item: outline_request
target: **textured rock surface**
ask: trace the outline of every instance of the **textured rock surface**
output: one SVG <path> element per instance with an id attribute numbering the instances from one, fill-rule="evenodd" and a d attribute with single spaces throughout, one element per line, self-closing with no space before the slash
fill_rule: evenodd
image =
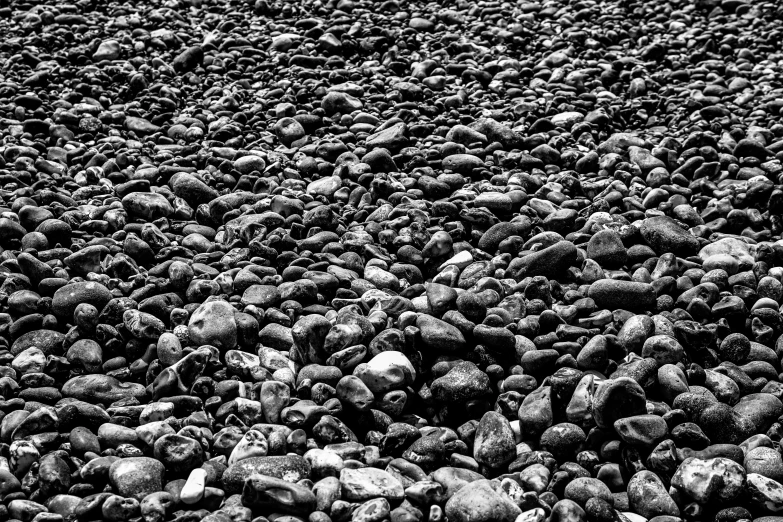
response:
<path id="1" fill-rule="evenodd" d="M 783 316 L 783 3 L 769 0 L 537 1 L 206 0 L 34 2 L 0 1 L 0 461 L 0 522 L 740 522 L 780 522 L 783 511 L 783 367 Z"/>

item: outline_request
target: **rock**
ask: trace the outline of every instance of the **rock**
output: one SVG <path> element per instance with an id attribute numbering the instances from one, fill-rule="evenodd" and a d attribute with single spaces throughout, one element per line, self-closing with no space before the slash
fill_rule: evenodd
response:
<path id="1" fill-rule="evenodd" d="M 489 379 L 485 373 L 480 370 L 473 363 L 467 362 L 462 362 L 453 367 L 447 374 L 433 381 L 431 388 L 433 396 L 436 400 L 445 403 L 452 403 L 478 398 L 490 392 L 489 383 Z"/>
<path id="2" fill-rule="evenodd" d="M 750 394 L 743 397 L 733 407 L 734 411 L 740 415 L 752 425 L 753 432 L 758 433 L 766 432 L 783 412 L 783 404 L 776 396 L 766 393 L 760 393 L 756 394 Z"/>
<path id="3" fill-rule="evenodd" d="M 617 379 L 609 379 L 600 383 L 597 388 L 593 400 L 593 417 L 597 425 L 602 428 L 613 428 L 616 421 L 637 415 L 646 415 L 646 400 L 644 391 L 635 380 L 627 377 L 621 377 Z"/>
<path id="4" fill-rule="evenodd" d="M 649 519 L 663 515 L 676 517 L 680 517 L 680 510 L 657 475 L 650 471 L 644 470 L 636 473 L 630 480 L 627 488 L 629 504 L 631 509 L 642 516 Z"/>
<path id="5" fill-rule="evenodd" d="M 779 482 L 772 479 L 756 473 L 748 473 L 746 487 L 749 498 L 754 506 L 758 506 L 762 511 L 770 513 L 778 513 L 783 511 L 783 485 Z"/>
<path id="6" fill-rule="evenodd" d="M 566 461 L 573 458 L 581 449 L 586 440 L 586 436 L 584 430 L 575 424 L 567 423 L 559 423 L 546 429 L 540 437 L 541 448 L 545 451 L 549 452 L 559 460 Z M 536 412 L 532 409 L 530 413 Z M 549 415 L 545 414 L 545 418 Z"/>
<path id="7" fill-rule="evenodd" d="M 627 259 L 627 250 L 623 244 L 622 239 L 618 233 L 613 230 L 606 229 L 598 232 L 591 237 L 587 246 L 587 255 L 589 259 L 593 259 L 603 267 L 607 267 L 614 268 L 623 266 Z"/>
<path id="8" fill-rule="evenodd" d="M 91 305 L 100 311 L 112 298 L 112 294 L 106 287 L 99 283 L 92 281 L 85 282 L 77 282 L 65 285 L 58 289 L 54 294 L 52 301 L 52 310 L 57 316 L 65 318 L 71 318 L 77 306 L 82 303 L 86 303 Z"/>
<path id="9" fill-rule="evenodd" d="M 746 266 L 752 266 L 754 261 L 750 246 L 748 243 L 737 238 L 726 237 L 706 245 L 701 248 L 698 255 L 704 261 L 716 255 L 727 255 L 735 259 L 738 263 L 738 267 Z"/>
<path id="10" fill-rule="evenodd" d="M 275 456 L 253 457 L 241 460 L 228 467 L 222 476 L 223 489 L 229 494 L 241 493 L 246 479 L 254 474 L 259 474 L 288 481 L 294 483 L 308 477 L 311 468 L 305 459 L 297 455 L 287 455 L 285 456 Z"/>
<path id="11" fill-rule="evenodd" d="M 565 498 L 573 501 L 580 505 L 580 507 L 585 506 L 588 500 L 592 498 L 601 499 L 611 504 L 615 503 L 612 494 L 607 485 L 598 479 L 589 477 L 578 477 L 568 483 L 565 488 L 564 493 Z"/>
<path id="12" fill-rule="evenodd" d="M 614 428 L 623 441 L 631 445 L 650 449 L 669 436 L 668 426 L 662 417 L 655 415 L 637 415 L 623 418 L 622 418 L 614 422 Z"/>
<path id="13" fill-rule="evenodd" d="M 53 330 L 41 329 L 25 333 L 15 340 L 11 348 L 11 355 L 18 355 L 31 348 L 37 348 L 44 356 L 58 354 L 62 353 L 62 347 L 65 336 L 61 333 Z"/>
<path id="14" fill-rule="evenodd" d="M 316 502 L 316 497 L 308 488 L 281 479 L 258 474 L 254 474 L 246 479 L 242 493 L 242 505 L 256 509 L 299 515 L 307 515 L 315 510 Z"/>
<path id="15" fill-rule="evenodd" d="M 358 376 L 373 393 L 383 393 L 412 384 L 416 377 L 416 372 L 412 364 L 404 354 L 394 351 L 385 351 L 375 356 L 365 365 L 361 365 L 354 370 L 354 375 Z"/>
<path id="16" fill-rule="evenodd" d="M 178 435 L 164 435 L 155 441 L 154 446 L 154 454 L 156 459 L 164 465 L 166 470 L 170 473 L 181 474 L 201 465 L 204 459 L 203 451 L 200 444 L 195 440 L 189 437 Z"/>
<path id="17" fill-rule="evenodd" d="M 383 470 L 372 468 L 346 469 L 341 470 L 339 479 L 343 497 L 351 501 L 364 501 L 379 497 L 389 500 L 401 500 L 404 495 L 402 484 L 395 478 Z"/>
<path id="18" fill-rule="evenodd" d="M 751 347 L 750 341 L 747 337 L 740 333 L 732 333 L 725 337 L 719 345 L 718 352 L 722 359 L 737 364 L 744 364 L 749 356 Z"/>
<path id="19" fill-rule="evenodd" d="M 120 43 L 116 40 L 105 40 L 99 45 L 97 50 L 93 54 L 93 60 L 97 61 L 108 60 L 116 60 L 120 55 Z"/>
<path id="20" fill-rule="evenodd" d="M 204 59 L 204 52 L 201 46 L 195 45 L 197 46 L 192 46 L 185 49 L 175 57 L 171 64 L 174 70 L 181 74 L 182 73 L 190 71 L 201 65 Z"/>
<path id="21" fill-rule="evenodd" d="M 340 92 L 330 92 L 322 99 L 321 106 L 328 115 L 333 114 L 337 112 L 342 113 L 349 113 L 355 110 L 360 110 L 363 106 L 361 101 L 348 93 Z"/>
<path id="22" fill-rule="evenodd" d="M 453 154 L 443 159 L 443 168 L 462 174 L 471 174 L 474 170 L 485 166 L 484 162 L 479 157 L 469 154 Z"/>
<path id="23" fill-rule="evenodd" d="M 766 447 L 757 447 L 746 451 L 743 465 L 748 475 L 753 474 L 757 474 L 777 482 L 783 481 L 783 457 L 774 449 Z"/>
<path id="24" fill-rule="evenodd" d="M 611 310 L 622 309 L 634 311 L 647 309 L 653 306 L 656 297 L 653 286 L 647 283 L 608 279 L 601 279 L 590 285 L 587 296 L 594 300 L 597 306 Z"/>
<path id="25" fill-rule="evenodd" d="M 512 519 L 516 522 L 675 522 L 680 519 L 731 522 L 780 514 L 783 323 L 783 142 L 779 2 L 704 0 L 663 5 L 635 1 L 426 4 L 353 0 L 306 2 L 188 0 L 121 4 L 5 2 L 0 8 L 4 34 L 0 91 L 0 440 L 0 519 L 9 521 L 210 522 L 381 522 Z"/>
<path id="26" fill-rule="evenodd" d="M 177 173 L 171 177 L 170 183 L 173 193 L 177 196 L 184 199 L 187 203 L 194 207 L 200 204 L 208 203 L 217 198 L 219 194 L 214 188 L 210 187 L 197 177 L 186 173 Z"/>
<path id="27" fill-rule="evenodd" d="M 123 206 L 128 213 L 150 221 L 163 217 L 167 217 L 174 213 L 174 209 L 165 197 L 161 194 L 140 192 L 134 192 L 125 196 L 122 200 Z M 142 122 L 138 120 L 130 120 L 136 124 L 136 131 L 155 132 L 153 129 L 146 126 L 142 126 Z"/>
<path id="28" fill-rule="evenodd" d="M 645 219 L 642 224 L 640 230 L 641 234 L 644 239 L 653 249 L 659 255 L 670 252 L 682 257 L 694 255 L 699 252 L 699 243 L 697 239 L 686 231 L 670 218 L 663 216 L 659 216 Z"/>
<path id="29" fill-rule="evenodd" d="M 342 180 L 336 176 L 326 177 L 311 183 L 307 186 L 307 193 L 311 195 L 319 195 L 327 198 L 331 198 L 341 186 Z"/>
<path id="30" fill-rule="evenodd" d="M 237 326 L 234 316 L 234 308 L 224 301 L 207 301 L 198 308 L 190 317 L 188 324 L 188 332 L 191 340 L 200 345 L 212 345 L 225 350 L 234 348 L 237 344 Z"/>
<path id="31" fill-rule="evenodd" d="M 39 461 L 38 476 L 39 492 L 47 497 L 52 497 L 59 494 L 66 494 L 71 483 L 71 479 L 70 470 L 67 463 L 57 455 L 47 454 Z"/>
<path id="32" fill-rule="evenodd" d="M 715 402 L 710 404 L 702 405 L 695 413 L 693 419 L 705 433 L 710 433 L 710 440 L 714 443 L 738 444 L 753 434 L 753 426 L 751 420 L 737 412 L 727 404 Z"/>
<path id="33" fill-rule="evenodd" d="M 514 520 L 521 514 L 521 510 L 507 495 L 495 491 L 488 480 L 478 480 L 467 484 L 453 494 L 446 504 L 445 511 L 447 518 L 456 522 L 486 522 L 493 521 L 510 522 Z"/>
<path id="34" fill-rule="evenodd" d="M 567 241 L 560 241 L 560 242 L 520 258 L 513 259 L 508 268 L 514 278 L 518 280 L 527 276 L 543 276 L 552 279 L 557 278 L 571 266 L 575 264 L 577 259 L 577 251 L 573 244 Z"/>
<path id="35" fill-rule="evenodd" d="M 740 464 L 725 458 L 719 457 L 705 460 L 693 457 L 684 460 L 677 469 L 672 478 L 672 485 L 697 502 L 704 504 L 711 502 L 718 502 L 727 503 L 735 499 L 742 493 L 746 477 L 745 471 Z"/>
<path id="36" fill-rule="evenodd" d="M 476 431 L 473 454 L 476 461 L 491 468 L 500 468 L 512 461 L 516 456 L 514 434 L 507 419 L 498 413 L 492 412 L 486 412 L 482 418 Z"/>
<path id="37" fill-rule="evenodd" d="M 111 403 L 129 397 L 142 398 L 147 393 L 143 385 L 135 383 L 128 383 L 120 381 L 116 378 L 108 375 L 93 374 L 74 377 L 67 381 L 62 388 L 62 392 L 63 396 L 85 401 L 86 402 L 94 402 Z"/>
<path id="38" fill-rule="evenodd" d="M 164 464 L 155 459 L 147 457 L 132 457 L 121 459 L 113 463 L 109 470 L 109 479 L 112 485 L 120 495 L 141 500 L 149 494 L 162 490 L 165 471 Z"/>
<path id="39" fill-rule="evenodd" d="M 542 433 L 553 424 L 553 408 L 551 394 L 551 386 L 541 386 L 526 396 L 518 412 L 520 427 L 526 433 L 536 436 Z"/>
<path id="40" fill-rule="evenodd" d="M 685 353 L 683 348 L 677 340 L 670 336 L 666 335 L 656 335 L 646 339 L 642 347 L 642 357 L 647 358 L 649 357 L 655 359 L 659 366 L 670 364 L 676 364 L 681 360 Z"/>
<path id="41" fill-rule="evenodd" d="M 398 150 L 408 143 L 407 132 L 407 124 L 403 122 L 399 122 L 368 136 L 366 143 L 367 150 L 372 150 L 378 148 L 383 148 L 392 151 Z"/>
<path id="42" fill-rule="evenodd" d="M 552 509 L 549 520 L 556 521 L 564 521 L 578 520 L 576 521 L 586 520 L 586 512 L 575 502 L 568 499 L 563 499 L 554 504 L 551 509 Z"/>
<path id="43" fill-rule="evenodd" d="M 424 343 L 433 348 L 441 351 L 452 352 L 458 352 L 466 347 L 466 342 L 463 335 L 456 327 L 449 324 L 442 320 L 438 319 L 426 314 L 420 314 L 417 319 L 416 324 L 421 332 L 422 339 Z"/>
<path id="44" fill-rule="evenodd" d="M 135 310 L 126 310 L 123 315 L 123 324 L 134 337 L 141 339 L 157 340 L 165 331 L 165 324 L 159 319 L 150 314 Z"/>

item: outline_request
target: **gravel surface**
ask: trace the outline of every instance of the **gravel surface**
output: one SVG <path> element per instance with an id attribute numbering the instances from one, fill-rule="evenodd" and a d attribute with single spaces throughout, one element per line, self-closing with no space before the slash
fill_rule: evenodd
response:
<path id="1" fill-rule="evenodd" d="M 0 0 L 0 522 L 783 522 L 783 373 L 783 163 L 783 3 L 765 0 L 470 2 L 206 0 L 35 2 Z"/>

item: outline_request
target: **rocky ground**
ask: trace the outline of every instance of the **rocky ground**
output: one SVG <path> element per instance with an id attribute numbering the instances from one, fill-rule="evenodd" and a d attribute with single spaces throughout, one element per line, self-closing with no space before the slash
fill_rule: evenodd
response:
<path id="1" fill-rule="evenodd" d="M 395 0 L 208 0 L 33 2 L 1 0 L 0 19 L 0 522 L 382 522 L 572 522 L 783 521 L 783 402 L 783 239 L 783 3 L 760 0 L 399 2 Z"/>

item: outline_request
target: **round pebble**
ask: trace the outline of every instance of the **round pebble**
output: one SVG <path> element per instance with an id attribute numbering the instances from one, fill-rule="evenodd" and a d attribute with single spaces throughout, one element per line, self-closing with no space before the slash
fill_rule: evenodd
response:
<path id="1" fill-rule="evenodd" d="M 775 521 L 783 511 L 782 415 L 783 293 L 783 9 L 771 1 L 422 2 L 339 0 L 224 2 L 169 0 L 162 2 L 0 3 L 0 65 L 0 520 L 27 522 L 91 521 L 128 522 L 580 522 Z"/>

